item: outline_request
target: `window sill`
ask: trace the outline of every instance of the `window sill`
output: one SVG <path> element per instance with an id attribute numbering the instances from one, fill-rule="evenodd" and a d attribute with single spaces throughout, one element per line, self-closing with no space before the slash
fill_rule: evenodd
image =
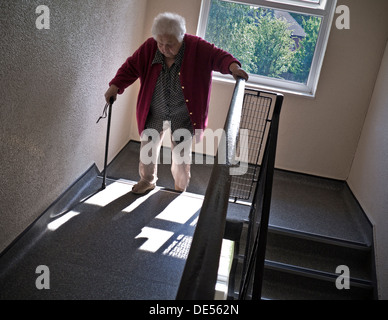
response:
<path id="1" fill-rule="evenodd" d="M 248 89 L 277 92 L 279 93 L 286 94 L 313 99 L 315 98 L 315 93 L 300 90 L 290 89 L 279 87 L 275 85 L 268 85 L 261 83 L 255 79 L 256 81 L 247 80 L 246 87 Z M 213 76 L 213 81 L 223 83 L 235 84 L 234 78 L 230 75 L 224 75 L 214 71 Z"/>

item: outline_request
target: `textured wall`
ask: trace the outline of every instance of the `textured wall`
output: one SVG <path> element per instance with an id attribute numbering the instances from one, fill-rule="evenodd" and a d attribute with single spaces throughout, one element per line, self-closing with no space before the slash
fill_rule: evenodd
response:
<path id="1" fill-rule="evenodd" d="M 0 1 L 1 45 L 0 66 L 1 80 L 0 153 L 1 173 L 0 196 L 0 252 L 43 212 L 54 200 L 95 162 L 101 168 L 104 150 L 106 122 L 95 125 L 104 105 L 103 94 L 107 88 L 107 84 L 123 61 L 141 43 L 146 0 L 70 0 L 66 1 L 58 0 L 37 1 L 29 0 Z M 134 100 L 132 89 L 128 91 L 115 105 L 112 127 L 111 158 L 128 141 L 129 133 L 128 118 L 132 117 Z M 40 15 L 34 11 L 42 3 L 50 9 L 50 30 L 40 30 L 36 29 L 36 20 Z"/>

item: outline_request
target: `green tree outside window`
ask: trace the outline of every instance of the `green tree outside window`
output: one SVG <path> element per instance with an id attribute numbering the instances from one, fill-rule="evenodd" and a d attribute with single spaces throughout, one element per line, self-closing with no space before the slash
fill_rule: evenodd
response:
<path id="1" fill-rule="evenodd" d="M 205 39 L 232 54 L 241 61 L 243 68 L 251 74 L 297 82 L 306 84 L 309 76 L 321 24 L 321 18 L 302 14 L 290 13 L 277 10 L 218 0 L 212 0 L 206 32 Z"/>

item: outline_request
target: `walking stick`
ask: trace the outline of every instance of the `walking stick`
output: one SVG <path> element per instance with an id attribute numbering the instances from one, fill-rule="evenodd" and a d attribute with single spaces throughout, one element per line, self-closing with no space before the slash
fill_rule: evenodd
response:
<path id="1" fill-rule="evenodd" d="M 112 106 L 115 98 L 111 97 L 109 103 L 106 104 L 103 112 L 103 116 L 100 117 L 97 122 L 98 123 L 101 119 L 106 118 L 107 109 L 109 106 L 108 117 L 107 132 L 106 137 L 105 154 L 104 167 L 103 176 L 103 180 L 101 190 L 104 190 L 106 187 L 107 166 L 108 158 L 109 143 L 110 129 L 111 124 Z"/>

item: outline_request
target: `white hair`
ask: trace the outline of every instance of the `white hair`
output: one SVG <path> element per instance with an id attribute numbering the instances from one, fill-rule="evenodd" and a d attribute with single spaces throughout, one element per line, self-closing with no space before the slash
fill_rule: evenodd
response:
<path id="1" fill-rule="evenodd" d="M 166 12 L 158 15 L 154 20 L 152 28 L 152 36 L 156 41 L 157 36 L 162 35 L 172 35 L 176 37 L 179 42 L 182 42 L 186 31 L 186 23 L 185 19 L 181 16 L 174 13 Z"/>

